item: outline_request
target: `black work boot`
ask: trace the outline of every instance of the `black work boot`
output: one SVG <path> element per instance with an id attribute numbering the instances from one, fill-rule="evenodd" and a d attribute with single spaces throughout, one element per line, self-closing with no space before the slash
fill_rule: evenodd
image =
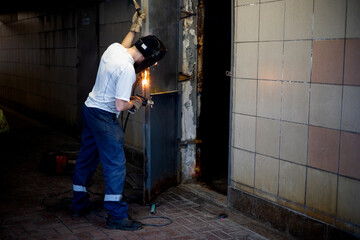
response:
<path id="1" fill-rule="evenodd" d="M 118 229 L 122 230 L 131 231 L 139 230 L 142 228 L 142 224 L 140 222 L 133 220 L 129 220 L 128 218 L 120 219 L 116 219 L 111 216 L 109 216 L 106 223 L 108 229 Z"/>

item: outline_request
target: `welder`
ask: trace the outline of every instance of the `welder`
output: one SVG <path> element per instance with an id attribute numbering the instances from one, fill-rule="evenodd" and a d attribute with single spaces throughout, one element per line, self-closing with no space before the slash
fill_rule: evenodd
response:
<path id="1" fill-rule="evenodd" d="M 92 209 L 87 191 L 87 187 L 100 161 L 102 165 L 105 182 L 104 208 L 108 214 L 106 224 L 109 229 L 136 230 L 141 229 L 142 223 L 129 219 L 127 212 L 129 206 L 122 199 L 126 173 L 126 162 L 123 148 L 124 134 L 118 120 L 119 113 L 124 110 L 134 114 L 142 106 L 143 102 L 139 97 L 131 95 L 133 85 L 136 79 L 136 74 L 144 69 L 149 67 L 161 59 L 166 54 L 166 49 L 161 41 L 153 35 L 142 37 L 132 46 L 136 33 L 140 32 L 145 16 L 137 11 L 133 16 L 130 30 L 121 43 L 112 43 L 102 55 L 99 65 L 95 83 L 82 108 L 83 128 L 80 150 L 75 165 L 73 177 L 73 197 L 72 204 L 75 216 L 82 216 L 88 214 Z"/>

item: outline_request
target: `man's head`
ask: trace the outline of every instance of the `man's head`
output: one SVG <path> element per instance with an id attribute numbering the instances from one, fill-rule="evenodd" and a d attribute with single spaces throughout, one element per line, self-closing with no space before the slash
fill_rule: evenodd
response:
<path id="1" fill-rule="evenodd" d="M 142 54 L 144 58 L 143 60 L 136 63 L 135 64 L 135 69 L 136 73 L 140 72 L 145 69 L 151 66 L 163 58 L 167 51 L 167 50 L 164 45 L 156 36 L 152 35 L 147 35 L 149 36 L 141 37 L 134 45 L 138 51 Z"/>

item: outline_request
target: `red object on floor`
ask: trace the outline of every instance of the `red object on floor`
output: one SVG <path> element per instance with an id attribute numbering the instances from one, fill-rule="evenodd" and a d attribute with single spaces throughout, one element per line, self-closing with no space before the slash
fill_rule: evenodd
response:
<path id="1" fill-rule="evenodd" d="M 67 163 L 67 159 L 66 156 L 56 156 L 56 173 L 60 174 L 63 173 L 64 169 L 64 167 L 65 167 Z"/>

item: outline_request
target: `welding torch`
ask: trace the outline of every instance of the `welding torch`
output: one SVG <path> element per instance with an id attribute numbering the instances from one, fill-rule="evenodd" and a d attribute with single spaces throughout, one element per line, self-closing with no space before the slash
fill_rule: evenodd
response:
<path id="1" fill-rule="evenodd" d="M 135 95 L 138 96 L 140 99 L 141 97 L 142 102 L 142 106 L 145 106 L 150 105 L 152 107 L 154 105 L 154 101 L 150 99 L 145 98 L 145 97 L 138 94 Z"/>

